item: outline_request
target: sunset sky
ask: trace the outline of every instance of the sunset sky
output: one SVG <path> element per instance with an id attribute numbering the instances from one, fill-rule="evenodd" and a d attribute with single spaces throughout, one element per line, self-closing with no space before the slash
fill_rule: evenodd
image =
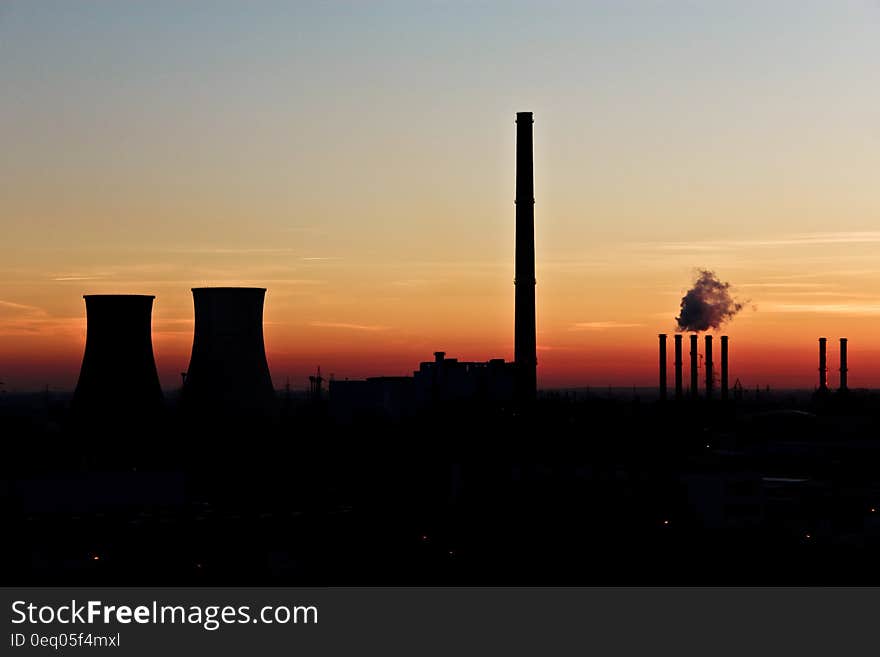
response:
<path id="1" fill-rule="evenodd" d="M 748 304 L 725 331 L 731 336 L 731 376 L 744 384 L 809 387 L 816 381 L 816 337 L 830 338 L 829 367 L 837 369 L 837 337 L 850 338 L 850 386 L 880 388 L 880 2 L 418 2 L 56 2 L 0 0 L 0 379 L 3 390 L 74 387 L 85 338 L 84 293 L 154 293 L 154 352 L 164 385 L 177 386 L 192 347 L 192 286 L 249 285 L 268 287 L 264 333 L 274 384 L 303 388 L 316 365 L 339 378 L 409 373 L 438 349 L 463 359 L 513 358 L 515 112 L 534 111 L 539 385 L 653 385 L 657 332 L 672 333 L 679 302 L 699 267 L 713 269 Z"/>

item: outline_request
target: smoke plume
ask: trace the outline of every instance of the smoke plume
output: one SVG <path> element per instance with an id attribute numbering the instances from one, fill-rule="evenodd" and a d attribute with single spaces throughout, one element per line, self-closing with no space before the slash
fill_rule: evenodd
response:
<path id="1" fill-rule="evenodd" d="M 692 288 L 682 297 L 680 314 L 676 319 L 678 331 L 689 331 L 696 332 L 719 328 L 723 324 L 731 319 L 745 306 L 732 297 L 730 290 L 730 282 L 721 282 L 713 271 L 705 270 L 699 270 L 697 278 Z"/>

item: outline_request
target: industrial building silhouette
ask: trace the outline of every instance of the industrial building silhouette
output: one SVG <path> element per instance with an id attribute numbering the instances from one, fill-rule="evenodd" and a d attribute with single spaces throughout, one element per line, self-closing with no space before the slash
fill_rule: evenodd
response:
<path id="1" fill-rule="evenodd" d="M 515 404 L 522 410 L 535 401 L 537 386 L 537 354 L 536 339 L 534 211 L 533 116 L 532 112 L 518 112 L 516 116 L 515 280 L 514 362 L 510 363 L 498 358 L 482 362 L 468 362 L 446 357 L 446 352 L 436 351 L 434 361 L 422 362 L 412 377 L 373 377 L 359 381 L 331 381 L 330 386 L 330 401 L 332 411 L 337 420 L 349 421 L 358 417 L 401 418 L 431 408 L 479 404 L 491 407 Z"/>

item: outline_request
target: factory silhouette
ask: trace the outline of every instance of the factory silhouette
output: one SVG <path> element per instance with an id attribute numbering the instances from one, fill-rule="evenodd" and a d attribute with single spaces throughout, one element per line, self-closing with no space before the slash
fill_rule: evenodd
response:
<path id="1" fill-rule="evenodd" d="M 517 113 L 516 183 L 515 358 L 513 364 L 497 358 L 484 362 L 463 362 L 437 351 L 433 362 L 422 362 L 412 377 L 375 377 L 360 381 L 331 381 L 329 393 L 335 417 L 349 421 L 361 416 L 381 415 L 400 418 L 437 405 L 455 401 L 526 407 L 536 398 L 537 379 L 535 287 L 533 124 L 532 112 Z M 195 317 L 192 357 L 184 374 L 179 408 L 185 417 L 200 417 L 203 422 L 266 421 L 276 416 L 278 405 L 265 354 L 262 325 L 265 288 L 222 287 L 192 289 Z M 138 295 L 86 295 L 87 338 L 81 373 L 73 399 L 72 414 L 81 427 L 115 426 L 119 417 L 139 417 L 147 421 L 161 413 L 162 396 L 151 346 L 150 322 L 153 297 Z M 320 382 L 312 395 L 321 396 Z"/>
<path id="2" fill-rule="evenodd" d="M 361 380 L 332 380 L 328 386 L 332 417 L 347 424 L 364 418 L 400 420 L 431 408 L 457 403 L 526 410 L 537 395 L 534 214 L 533 115 L 522 111 L 516 117 L 515 296 L 514 362 L 494 358 L 484 362 L 461 361 L 437 350 L 432 361 L 422 362 L 412 376 L 376 376 Z M 235 420 L 267 421 L 277 416 L 279 405 L 266 358 L 262 326 L 265 288 L 220 287 L 192 289 L 195 320 L 192 354 L 183 382 L 179 404 L 182 415 L 211 423 Z M 140 295 L 86 295 L 87 337 L 81 372 L 72 403 L 73 420 L 84 426 L 125 417 L 139 417 L 148 422 L 162 413 L 162 394 L 154 361 L 150 336 L 152 297 Z M 698 400 L 703 377 L 703 397 L 711 401 L 717 392 L 713 334 L 706 333 L 701 355 L 697 332 L 689 334 L 689 397 Z M 713 328 L 743 307 L 727 296 L 715 308 L 702 301 L 694 306 L 700 315 L 715 313 L 718 318 L 689 317 L 685 297 L 678 327 Z M 685 400 L 683 368 L 683 334 L 674 334 L 674 400 Z M 729 337 L 720 335 L 720 401 L 729 401 L 732 392 L 729 379 Z M 667 401 L 667 334 L 659 334 L 659 400 Z M 705 288 L 726 294 L 727 285 L 715 280 L 713 272 L 703 270 L 690 296 Z M 819 395 L 827 393 L 826 338 L 819 338 Z M 847 338 L 840 338 L 840 392 L 847 391 Z M 310 377 L 312 400 L 323 399 L 323 376 Z M 736 395 L 742 396 L 741 387 L 734 386 Z"/>
<path id="3" fill-rule="evenodd" d="M 516 114 L 515 273 L 514 360 L 461 361 L 439 350 L 409 375 L 326 381 L 318 368 L 305 395 L 276 389 L 267 362 L 263 336 L 264 287 L 193 287 L 194 330 L 191 356 L 178 390 L 162 392 L 152 351 L 150 295 L 86 295 L 87 336 L 79 378 L 71 399 L 45 394 L 0 397 L 0 425 L 9 447 L 2 469 L 2 499 L 10 537 L 1 550 L 7 583 L 156 584 L 806 584 L 880 583 L 873 556 L 880 545 L 880 399 L 872 392 L 848 388 L 848 341 L 840 337 L 838 388 L 828 386 L 827 338 L 819 338 L 818 384 L 811 391 L 746 390 L 734 375 L 736 346 L 727 336 L 711 334 L 742 307 L 708 271 L 697 282 L 723 301 L 708 324 L 682 313 L 669 355 L 667 333 L 659 334 L 657 386 L 628 393 L 585 390 L 537 391 L 535 220 L 532 113 Z M 684 371 L 684 333 L 688 332 L 689 377 Z"/>

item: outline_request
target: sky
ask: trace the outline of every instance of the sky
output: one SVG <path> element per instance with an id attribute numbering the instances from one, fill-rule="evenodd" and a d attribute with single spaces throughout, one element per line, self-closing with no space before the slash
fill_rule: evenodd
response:
<path id="1" fill-rule="evenodd" d="M 317 366 L 338 378 L 409 373 L 439 349 L 465 360 L 513 357 L 515 112 L 534 111 L 539 386 L 652 385 L 656 379 L 656 333 L 673 333 L 679 302 L 700 268 L 713 269 L 747 306 L 723 331 L 731 336 L 731 375 L 747 386 L 812 387 L 816 380 L 816 337 L 829 337 L 829 366 L 837 368 L 837 337 L 850 339 L 850 386 L 880 387 L 880 57 L 880 1 L 774 2 L 162 2 L 0 0 L 0 380 L 0 390 L 72 389 L 78 376 L 86 329 L 83 293 L 154 293 L 153 346 L 163 385 L 177 386 L 192 344 L 192 286 L 247 285 L 266 287 L 265 340 L 274 383 L 302 389 Z"/>

